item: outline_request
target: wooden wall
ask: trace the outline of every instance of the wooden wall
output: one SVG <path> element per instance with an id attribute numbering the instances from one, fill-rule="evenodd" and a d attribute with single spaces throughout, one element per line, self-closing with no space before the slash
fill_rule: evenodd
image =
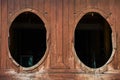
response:
<path id="1" fill-rule="evenodd" d="M 36 80 L 81 80 L 119 80 L 120 78 L 119 76 L 120 72 L 120 42 L 120 21 L 120 9 L 120 0 L 0 0 L 0 52 L 0 69 L 2 73 L 0 73 L 1 74 L 0 79 L 3 80 L 3 79 L 11 80 L 15 79 L 15 77 L 11 77 L 9 76 L 15 76 L 18 74 L 21 78 L 20 73 L 23 73 L 26 75 L 30 73 L 31 72 L 35 72 L 34 77 L 31 77 L 31 79 Z M 47 31 L 47 50 L 46 55 L 42 61 L 38 66 L 28 70 L 24 70 L 21 66 L 17 65 L 12 61 L 14 61 L 10 55 L 8 47 L 8 43 L 9 29 L 12 22 L 20 13 L 25 12 L 25 11 L 29 11 L 34 13 L 38 15 L 43 21 L 45 24 Z M 78 22 L 87 12 L 97 12 L 101 15 L 107 20 L 110 25 L 112 29 L 113 44 L 114 52 L 108 64 L 98 69 L 91 69 L 82 64 L 77 57 L 74 48 L 74 31 L 76 26 Z M 10 71 L 15 71 L 13 75 Z M 42 70 L 42 73 L 36 74 L 37 72 L 41 72 Z M 5 75 L 3 75 L 3 72 L 5 72 Z M 27 74 L 26 74 L 23 72 L 27 72 Z M 6 74 L 6 72 L 8 73 L 10 74 Z M 6 77 L 10 77 L 9 79 Z M 26 78 L 26 80 L 30 80 L 28 79 Z"/>

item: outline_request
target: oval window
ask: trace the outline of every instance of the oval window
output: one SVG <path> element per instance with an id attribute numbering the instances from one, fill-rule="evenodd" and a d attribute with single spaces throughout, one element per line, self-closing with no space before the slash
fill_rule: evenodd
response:
<path id="1" fill-rule="evenodd" d="M 22 13 L 16 17 L 14 21 L 12 23 L 9 30 L 9 47 L 10 53 L 13 59 L 19 64 L 23 67 L 31 67 L 38 63 L 44 55 L 46 50 L 46 29 L 43 22 L 38 16 L 31 12 L 25 12 L 23 13 Z"/>
<path id="2" fill-rule="evenodd" d="M 77 55 L 80 60 L 81 61 L 87 66 L 91 68 L 97 68 L 101 67 L 105 64 L 106 64 L 112 53 L 112 31 L 110 26 L 106 20 L 99 14 L 95 12 L 90 12 L 86 14 L 85 14 L 78 23 L 75 29 L 75 33 L 74 38 L 75 40 L 74 47 Z"/>

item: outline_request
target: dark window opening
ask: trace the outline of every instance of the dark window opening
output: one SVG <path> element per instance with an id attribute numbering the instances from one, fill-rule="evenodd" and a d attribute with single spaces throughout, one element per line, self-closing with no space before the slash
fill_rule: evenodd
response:
<path id="1" fill-rule="evenodd" d="M 78 23 L 75 30 L 75 40 L 74 47 L 77 55 L 82 62 L 87 66 L 91 68 L 98 68 L 102 66 L 107 62 L 111 55 L 112 51 L 112 31 L 109 24 L 108 23 L 102 16 L 97 13 L 93 12 L 90 12 L 88 13 L 82 17 L 82 18 Z"/>
<path id="2" fill-rule="evenodd" d="M 10 28 L 9 33 L 10 34 L 9 39 L 9 48 L 11 55 L 15 61 L 19 64 L 24 67 L 30 67 L 38 63 L 44 55 L 46 50 L 46 29 L 42 20 L 36 15 L 30 12 L 25 12 L 21 14 L 17 17 L 16 18 L 13 22 Z"/>

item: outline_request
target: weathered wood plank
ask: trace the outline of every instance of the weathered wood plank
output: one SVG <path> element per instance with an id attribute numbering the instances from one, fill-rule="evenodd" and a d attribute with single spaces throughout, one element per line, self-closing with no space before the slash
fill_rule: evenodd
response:
<path id="1" fill-rule="evenodd" d="M 64 63 L 68 68 L 70 67 L 69 62 L 69 45 L 70 47 L 69 42 L 70 44 L 69 40 L 68 35 L 69 37 L 69 26 L 68 28 L 69 24 L 68 22 L 69 20 L 69 0 L 63 0 L 63 9 L 62 7 L 63 11 L 63 36 L 62 34 L 63 38 L 63 44 L 62 42 L 63 46 L 62 45 L 63 49 L 63 56 L 62 54 Z"/>
<path id="2" fill-rule="evenodd" d="M 19 11 L 20 9 L 20 0 L 14 0 L 14 4 L 15 12 Z M 13 5 L 11 4 L 7 3 L 10 5 Z M 7 0 L 9 1 L 11 0 Z"/>
<path id="3" fill-rule="evenodd" d="M 80 10 L 81 6 L 80 8 L 81 5 L 80 4 L 81 0 L 75 0 L 75 4 L 74 2 L 75 6 L 75 12 L 81 11 Z"/>
<path id="4" fill-rule="evenodd" d="M 57 44 L 57 62 L 61 62 L 62 60 L 61 56 L 62 58 L 62 33 L 63 35 L 62 30 L 63 30 L 62 27 L 63 27 L 62 22 L 62 16 L 63 18 L 62 13 L 62 2 L 61 1 L 63 0 L 59 0 L 58 2 L 57 0 L 57 9 L 59 9 L 57 12 L 57 22 L 56 29 L 57 33 L 56 31 Z"/>
<path id="5" fill-rule="evenodd" d="M 2 30 L 2 34 L 1 38 L 2 36 L 1 45 L 1 68 L 6 68 L 7 66 L 6 67 L 7 57 L 8 59 L 7 54 L 7 0 L 2 0 L 2 27 L 1 32 Z"/>
<path id="6" fill-rule="evenodd" d="M 110 0 L 109 3 L 109 10 L 111 13 L 108 18 L 108 20 L 112 30 L 112 33 L 114 33 L 114 37 L 113 35 L 114 39 L 115 40 L 117 41 L 113 41 L 113 46 L 115 44 L 116 46 L 116 42 L 117 44 L 119 39 L 117 39 L 118 37 L 117 38 L 117 34 L 116 30 L 117 32 L 116 27 L 117 27 L 116 24 L 116 20 L 115 19 L 117 14 L 116 13 L 116 8 L 118 7 L 115 7 L 116 3 L 115 5 L 115 0 Z M 112 65 L 114 69 L 118 69 L 119 61 L 120 60 L 118 56 L 118 51 L 115 49 L 116 50 L 114 54 L 115 54 L 113 59 L 112 60 L 114 64 L 112 64 Z M 117 45 L 116 47 L 118 47 Z M 116 15 L 115 16 L 115 14 L 116 14 Z"/>
<path id="7" fill-rule="evenodd" d="M 51 68 L 55 68 L 56 60 L 57 60 L 56 55 L 57 57 L 56 46 L 56 39 L 57 41 L 56 36 L 56 23 L 57 19 L 56 21 L 57 14 L 56 11 L 57 13 L 57 8 L 55 7 L 56 5 L 56 0 L 51 0 L 51 16 L 50 14 L 51 18 L 50 22 L 51 24 L 50 23 L 51 28 L 50 31 L 51 29 L 50 33 L 51 31 L 50 35 L 51 41 L 50 54 L 51 52 L 50 56 L 51 54 L 50 58 L 51 56 L 50 66 Z"/>
<path id="8" fill-rule="evenodd" d="M 96 8 L 98 3 L 98 0 L 88 0 L 90 5 L 92 8 Z"/>
<path id="9" fill-rule="evenodd" d="M 8 14 L 10 15 L 14 13 L 16 5 L 15 7 L 14 5 L 14 0 L 8 0 Z"/>
<path id="10" fill-rule="evenodd" d="M 26 8 L 26 0 L 20 0 L 20 8 L 21 10 Z"/>
<path id="11" fill-rule="evenodd" d="M 36 2 L 33 0 L 26 0 L 26 8 L 32 8 L 33 6 L 33 1 Z"/>
<path id="12" fill-rule="evenodd" d="M 2 20 L 2 3 L 1 2 L 3 1 L 0 0 L 0 45 L 1 43 L 1 32 L 2 22 L 1 24 Z"/>
<path id="13" fill-rule="evenodd" d="M 33 9 L 37 11 L 39 10 L 39 0 L 37 0 L 33 1 L 35 0 L 31 1 L 33 2 Z"/>
<path id="14" fill-rule="evenodd" d="M 110 2 L 110 0 L 99 0 L 101 1 L 97 1 L 98 5 L 98 9 L 105 10 L 106 12 L 110 10 L 109 8 L 110 4 L 109 6 Z"/>
<path id="15" fill-rule="evenodd" d="M 116 55 L 114 58 L 117 60 L 115 61 L 114 61 L 113 65 L 117 64 L 117 69 L 120 69 L 120 45 L 119 47 L 120 43 L 120 26 L 119 28 L 120 24 L 120 21 L 119 23 L 120 19 L 120 10 L 119 12 L 120 6 L 120 1 L 119 0 L 115 0 L 115 1 L 114 5 L 115 4 L 113 9 L 111 5 L 112 10 L 116 11 L 115 12 L 111 14 L 115 16 L 115 20 L 116 34 L 117 34 L 116 37 L 116 43 L 117 41 L 116 45 L 117 47 L 115 56 Z"/>
<path id="16" fill-rule="evenodd" d="M 75 3 L 74 5 L 75 1 L 74 3 L 75 0 L 69 0 L 69 13 L 68 11 L 69 19 L 68 23 L 69 25 L 69 30 L 68 35 L 69 33 L 68 37 L 70 45 L 69 43 L 69 50 L 68 48 L 69 53 L 68 57 L 69 56 L 68 60 L 69 58 L 69 64 L 71 64 L 71 66 L 69 67 L 74 68 L 75 66 L 74 61 L 75 55 L 74 54 L 76 53 L 73 52 L 74 44 L 73 46 L 74 42 L 73 43 L 74 39 L 74 28 L 76 27 L 75 24 L 75 19 L 74 15 L 75 11 L 74 13 L 75 9 Z M 73 56 L 74 56 L 74 57 L 73 58 Z"/>
<path id="17" fill-rule="evenodd" d="M 45 0 L 44 8 L 45 6 L 44 11 L 44 15 L 47 20 L 50 21 L 50 14 L 51 4 L 51 0 Z"/>
<path id="18" fill-rule="evenodd" d="M 1 0 L 0 1 L 0 46 L 1 44 L 1 33 L 2 21 L 2 13 L 1 15 L 2 11 L 2 5 Z M 1 53 L 2 53 L 1 50 L 1 45 L 0 48 L 0 65 L 1 63 L 1 56 L 2 58 Z M 1 64 L 0 67 L 1 69 Z"/>
<path id="19" fill-rule="evenodd" d="M 81 11 L 86 9 L 87 7 L 87 1 L 85 0 L 73 0 L 75 1 L 74 5 L 75 3 L 75 13 L 77 13 L 81 12 Z"/>
<path id="20" fill-rule="evenodd" d="M 14 66 L 12 65 L 8 65 L 13 63 L 6 60 L 10 59 L 7 56 L 7 33 L 8 27 L 9 27 L 7 22 L 9 15 L 21 9 L 32 8 L 36 10 L 41 13 L 42 12 L 44 16 L 50 24 L 50 26 L 46 26 L 50 28 L 50 38 L 49 38 L 51 42 L 50 46 L 48 46 L 51 62 L 50 60 L 51 68 L 60 68 L 54 70 L 59 73 L 59 69 L 66 68 L 64 66 L 74 69 L 76 68 L 76 70 L 72 75 L 81 71 L 76 71 L 82 69 L 79 62 L 78 64 L 77 61 L 73 60 L 75 59 L 75 54 L 77 54 L 73 51 L 74 47 L 74 30 L 76 26 L 75 21 L 76 20 L 75 17 L 76 13 L 79 13 L 79 11 L 87 9 L 89 9 L 89 7 L 93 7 L 92 8 L 96 7 L 101 10 L 106 12 L 108 11 L 112 12 L 111 18 L 110 21 L 110 25 L 112 22 L 112 26 L 116 28 L 117 36 L 117 50 L 114 57 L 113 62 L 114 68 L 119 70 L 120 68 L 120 58 L 119 60 L 120 52 L 120 46 L 119 48 L 120 42 L 120 33 L 119 35 L 120 29 L 120 10 L 119 12 L 120 6 L 120 1 L 118 0 L 76 0 L 35 0 L 0 0 L 0 42 L 1 46 L 0 59 L 0 68 L 9 68 L 9 66 Z M 78 77 L 77 79 L 86 79 L 90 80 L 89 77 L 92 79 L 94 78 L 94 75 L 91 77 L 90 75 L 92 74 L 86 75 L 84 72 L 83 74 L 81 73 Z M 71 79 L 71 75 L 67 76 L 70 77 L 67 79 Z M 45 63 L 41 65 L 46 65 L 48 62 Z M 64 76 L 59 76 L 59 75 L 57 76 L 62 77 Z M 8 7 L 7 5 L 6 3 L 8 3 Z M 15 69 L 15 65 L 13 68 Z M 96 80 L 97 78 L 97 77 L 95 78 Z M 106 79 L 109 77 L 105 78 Z"/>
<path id="21" fill-rule="evenodd" d="M 57 55 L 53 58 L 55 59 L 54 64 L 54 68 L 63 68 L 66 66 L 63 64 L 63 60 L 62 56 L 63 54 L 62 41 L 63 37 L 62 39 L 63 36 L 62 35 L 63 33 L 62 32 L 63 28 L 62 30 L 63 26 L 62 18 L 63 20 L 62 15 L 63 15 L 62 12 L 62 0 L 61 1 L 57 1 L 56 4 L 56 10 L 60 9 L 59 10 L 59 11 L 56 12 L 56 16 L 57 16 L 55 20 L 56 20 L 56 25 L 54 26 L 56 26 L 55 30 L 56 30 L 55 34 L 56 33 L 55 37 L 56 35 L 56 54 L 53 55 Z"/>
<path id="22" fill-rule="evenodd" d="M 45 0 L 39 0 L 38 4 L 39 2 L 38 9 L 39 7 L 39 12 L 44 12 L 44 10 Z"/>

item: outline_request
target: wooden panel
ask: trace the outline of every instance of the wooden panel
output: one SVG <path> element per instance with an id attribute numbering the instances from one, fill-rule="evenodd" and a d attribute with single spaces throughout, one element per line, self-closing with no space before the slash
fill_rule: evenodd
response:
<path id="1" fill-rule="evenodd" d="M 2 13 L 1 15 L 2 11 L 1 12 L 2 8 L 2 5 L 1 0 L 0 1 L 0 65 L 1 63 L 1 56 L 2 58 L 1 51 L 1 32 L 2 22 L 1 24 L 2 20 Z M 1 64 L 0 67 L 1 69 Z"/>
<path id="2" fill-rule="evenodd" d="M 14 4 L 15 12 L 19 11 L 20 9 L 20 0 L 14 0 Z M 9 3 L 8 5 L 14 6 L 13 5 Z M 9 1 L 11 0 L 7 0 Z"/>
<path id="3" fill-rule="evenodd" d="M 56 45 L 57 53 L 57 58 L 56 56 L 57 60 L 56 63 L 59 63 L 55 65 L 60 66 L 62 66 L 62 62 L 63 64 L 62 59 L 62 33 L 63 35 L 62 30 L 63 30 L 62 27 L 62 1 L 58 0 L 60 1 L 57 1 L 57 7 L 56 5 L 58 12 L 57 10 L 57 22 L 56 29 L 57 33 L 56 31 L 57 44 L 56 42 L 57 46 Z M 60 10 L 58 10 L 58 9 L 59 9 Z M 58 65 L 59 64 L 61 65 Z M 59 66 L 59 68 L 60 68 L 60 67 Z"/>
<path id="4" fill-rule="evenodd" d="M 1 66 L 2 68 L 6 68 L 7 66 L 6 67 L 7 57 L 8 59 L 7 55 L 7 51 L 6 47 L 7 49 L 6 45 L 7 47 L 6 41 L 7 43 L 7 35 L 6 37 L 7 33 L 7 0 L 2 0 L 2 30 L 1 28 L 2 32 L 2 37 L 1 50 L 1 57 L 2 55 L 1 60 Z"/>
<path id="5" fill-rule="evenodd" d="M 76 13 L 81 11 L 87 7 L 87 5 L 86 0 L 74 0 L 75 2 L 75 9 Z"/>
<path id="6" fill-rule="evenodd" d="M 26 0 L 26 8 L 32 8 L 33 4 L 33 1 L 36 2 L 33 0 Z"/>
<path id="7" fill-rule="evenodd" d="M 97 7 L 98 3 L 98 1 L 96 0 L 88 0 L 86 1 L 87 7 L 88 8 L 93 8 Z"/>
<path id="8" fill-rule="evenodd" d="M 2 15 L 2 3 L 1 2 L 3 1 L 0 0 L 0 31 L 1 29 L 1 22 L 2 20 L 1 21 Z M 0 37 L 1 39 L 1 35 L 0 33 Z M 1 30 L 0 32 L 1 34 Z"/>
<path id="9" fill-rule="evenodd" d="M 120 80 L 119 74 L 109 73 L 105 74 L 76 74 L 76 79 L 74 80 L 82 80 L 80 79 L 85 80 Z"/>
<path id="10" fill-rule="evenodd" d="M 51 0 L 45 0 L 44 9 L 44 15 L 46 19 L 50 22 L 50 16 L 51 18 L 50 14 L 51 4 L 50 6 Z"/>
<path id="11" fill-rule="evenodd" d="M 64 62 L 64 64 L 68 67 L 66 68 L 70 68 L 72 66 L 70 65 L 69 64 L 70 61 L 67 60 L 71 60 L 69 58 L 69 45 L 70 47 L 69 42 L 69 37 L 68 39 L 69 33 L 69 22 L 68 24 L 69 18 L 69 12 L 68 14 L 69 10 L 69 0 L 63 0 L 63 44 L 62 42 L 63 46 L 62 45 L 63 49 L 63 56 L 62 54 Z"/>
<path id="12" fill-rule="evenodd" d="M 26 0 L 20 0 L 20 9 L 25 9 L 26 7 Z"/>
<path id="13" fill-rule="evenodd" d="M 110 3 L 110 0 L 101 0 L 97 2 L 98 4 L 98 9 L 105 10 L 106 12 L 110 10 L 109 8 L 110 4 L 109 6 Z"/>
<path id="14" fill-rule="evenodd" d="M 33 0 L 33 9 L 37 10 L 38 12 L 39 8 L 39 0 L 35 0 L 34 2 Z"/>
<path id="15" fill-rule="evenodd" d="M 57 9 L 58 9 L 60 10 L 56 12 L 57 15 L 56 22 L 57 20 L 56 25 L 56 32 L 57 30 L 56 35 L 56 48 L 57 54 L 56 52 L 56 57 L 53 58 L 56 58 L 54 62 L 55 64 L 55 68 L 65 68 L 65 66 L 63 62 L 63 56 L 62 58 L 63 52 L 63 48 L 62 45 L 63 47 L 62 42 L 63 37 L 62 39 L 63 35 L 62 37 L 63 32 L 62 34 L 63 27 L 62 23 L 63 25 L 62 20 L 62 16 L 63 18 L 62 13 L 62 1 L 57 1 L 57 6 L 56 4 Z"/>
<path id="16" fill-rule="evenodd" d="M 74 42 L 74 28 L 76 27 L 75 24 L 75 19 L 74 15 L 75 11 L 74 13 L 75 9 L 75 3 L 74 5 L 75 1 L 76 0 L 69 0 L 69 15 L 68 13 L 69 17 L 69 23 L 68 21 L 69 26 L 69 30 L 68 34 L 70 34 L 68 36 L 70 45 L 69 46 L 69 54 L 68 52 L 69 56 L 68 54 L 70 60 L 69 63 L 71 67 L 72 68 L 76 67 L 75 66 L 74 62 L 75 54 L 73 51 L 74 47 L 75 46 L 71 44 L 74 44 L 73 40 Z"/>
<path id="17" fill-rule="evenodd" d="M 51 43 L 51 33 L 50 33 L 51 32 L 51 26 L 50 23 L 51 23 L 51 11 L 50 11 L 51 10 L 51 0 L 45 0 L 45 5 L 44 6 L 45 6 L 45 10 L 44 10 L 44 16 L 48 23 L 45 23 L 45 25 L 48 28 L 49 31 L 46 32 L 49 33 L 47 36 L 48 36 L 47 42 L 48 42 L 48 44 Z M 49 67 L 50 68 L 50 53 L 48 53 L 46 64 L 48 68 Z M 50 49 L 51 45 L 48 45 L 48 49 Z M 48 24 L 49 23 L 49 24 Z"/>
<path id="18" fill-rule="evenodd" d="M 50 26 L 46 26 L 50 28 L 50 38 L 49 38 L 51 42 L 50 46 L 48 46 L 50 56 L 50 66 L 52 69 L 50 69 L 51 73 L 52 71 L 57 72 L 52 75 L 50 75 L 50 78 L 54 77 L 54 78 L 60 80 L 58 79 L 64 80 L 66 79 L 77 80 L 81 79 L 86 80 L 91 80 L 102 79 L 107 80 L 118 79 L 119 74 L 112 74 L 112 70 L 115 72 L 114 69 L 111 70 L 111 73 L 107 72 L 110 74 L 97 74 L 101 76 L 97 77 L 96 75 L 89 73 L 79 73 L 81 72 L 80 69 L 82 69 L 80 65 L 75 59 L 75 52 L 73 51 L 74 47 L 74 30 L 76 26 L 75 22 L 76 20 L 76 14 L 80 14 L 82 10 L 83 11 L 90 8 L 97 8 L 104 12 L 103 13 L 108 11 L 112 12 L 112 14 L 109 22 L 111 22 L 113 27 L 116 27 L 117 35 L 117 51 L 115 54 L 113 64 L 116 70 L 119 69 L 120 69 L 120 58 L 119 60 L 120 54 L 120 46 L 119 48 L 120 42 L 120 33 L 119 35 L 120 30 L 119 25 L 120 27 L 120 10 L 119 12 L 120 6 L 120 1 L 118 0 L 35 0 L 0 0 L 0 42 L 1 46 L 0 61 L 0 67 L 3 68 L 11 68 L 8 66 L 12 66 L 14 65 L 8 65 L 13 63 L 8 61 L 7 60 L 9 59 L 7 53 L 7 33 L 9 32 L 6 32 L 8 28 L 7 22 L 11 14 L 14 14 L 14 12 L 19 10 L 21 9 L 32 8 L 36 10 L 40 13 L 43 13 L 43 15 L 50 24 Z M 49 64 L 48 59 L 47 62 L 44 63 L 40 65 L 39 70 L 42 69 L 46 70 L 46 74 L 48 75 L 47 72 L 45 64 L 49 70 L 48 64 Z M 39 74 L 38 75 L 34 75 L 34 78 L 37 79 L 36 76 L 39 77 L 40 80 L 43 76 Z M 49 76 L 47 76 L 47 77 L 43 79 L 48 79 Z M 74 78 L 76 74 L 76 79 L 74 79 Z M 48 69 L 48 73 L 51 74 L 49 71 Z M 15 65 L 13 68 L 15 69 Z M 42 65 L 43 69 L 41 67 Z M 56 74 L 59 73 L 61 74 Z M 118 75 L 117 77 L 115 76 Z M 8 8 L 7 6 L 8 4 Z"/>
<path id="19" fill-rule="evenodd" d="M 50 14 L 51 18 L 50 22 L 51 24 L 50 23 L 51 28 L 50 31 L 51 29 L 50 33 L 51 31 L 50 36 L 51 42 L 50 53 L 51 57 L 50 55 L 51 58 L 51 60 L 50 64 L 51 68 L 55 68 L 56 60 L 57 60 L 56 55 L 57 57 L 56 46 L 56 21 L 57 13 L 56 15 L 57 10 L 56 12 L 57 8 L 55 7 L 56 5 L 56 0 L 51 0 L 51 16 Z"/>
<path id="20" fill-rule="evenodd" d="M 118 0 L 115 1 L 115 5 L 116 5 L 114 9 L 115 11 L 114 16 L 115 14 L 115 20 L 116 26 L 115 24 L 116 30 L 116 32 L 117 36 L 116 34 L 117 42 L 117 50 L 116 48 L 117 52 L 117 54 L 116 52 L 117 56 L 116 54 L 117 58 L 116 64 L 118 64 L 118 67 L 116 68 L 120 69 L 120 45 L 119 47 L 120 43 L 120 26 L 119 28 L 120 24 L 120 21 L 119 23 L 120 19 L 120 10 L 119 12 L 120 6 L 120 1 Z"/>
<path id="21" fill-rule="evenodd" d="M 88 0 L 91 7 L 97 7 L 98 3 L 98 0 Z"/>
<path id="22" fill-rule="evenodd" d="M 118 7 L 115 7 L 116 3 L 115 5 L 115 0 L 110 0 L 109 3 L 109 10 L 111 13 L 111 14 L 108 18 L 109 23 L 112 29 L 113 29 L 112 32 L 113 33 L 115 33 L 114 37 L 115 39 L 114 38 L 115 42 L 113 42 L 114 44 L 118 43 L 116 38 L 118 37 L 115 37 L 117 32 L 116 31 L 116 26 L 117 28 L 116 24 L 116 20 L 115 19 L 117 14 L 116 13 L 116 8 Z M 115 49 L 116 51 L 115 50 L 114 56 L 112 60 L 112 62 L 113 60 L 112 65 L 114 69 L 118 69 L 119 61 L 118 63 L 119 59 L 118 55 L 119 57 L 117 49 Z M 116 47 L 117 47 L 117 46 L 116 45 Z"/>
<path id="23" fill-rule="evenodd" d="M 44 8 L 45 0 L 39 0 L 39 7 L 38 7 L 40 12 L 44 12 Z"/>
<path id="24" fill-rule="evenodd" d="M 8 14 L 11 15 L 13 14 L 16 6 L 14 6 L 14 0 L 8 0 Z M 18 4 L 17 3 L 17 5 L 18 5 Z"/>

